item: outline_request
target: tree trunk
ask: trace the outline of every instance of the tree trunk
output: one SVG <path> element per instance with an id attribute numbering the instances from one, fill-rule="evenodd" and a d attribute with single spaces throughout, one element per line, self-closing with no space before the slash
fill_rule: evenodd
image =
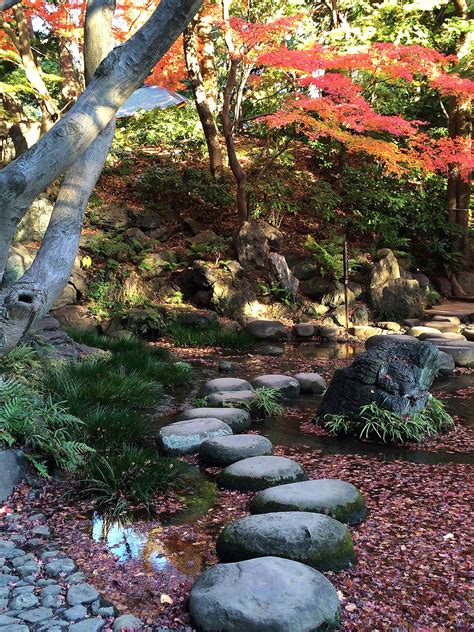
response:
<path id="1" fill-rule="evenodd" d="M 113 119 L 118 108 L 141 85 L 152 68 L 177 38 L 200 6 L 202 0 L 162 0 L 146 24 L 124 44 L 114 49 L 100 65 L 91 82 L 71 109 L 56 124 L 49 132 L 19 158 L 0 171 L 0 283 L 2 278 L 10 244 L 18 224 L 37 195 L 62 173 L 69 169 Z"/>
<path id="2" fill-rule="evenodd" d="M 246 185 L 247 179 L 246 174 L 240 163 L 236 152 L 234 138 L 234 125 L 230 115 L 232 93 L 236 85 L 237 70 L 241 62 L 241 58 L 237 56 L 231 57 L 230 67 L 225 89 L 222 116 L 224 134 L 226 145 L 229 164 L 237 184 L 237 192 L 236 199 L 239 222 L 243 223 L 248 220 L 248 203 Z"/>
<path id="3" fill-rule="evenodd" d="M 110 147 L 114 131 L 114 116 L 119 98 L 126 99 L 128 93 L 122 91 L 124 85 L 118 85 L 115 94 L 108 90 L 88 90 L 97 101 L 88 116 L 97 115 L 93 126 L 99 131 L 66 174 L 45 236 L 32 266 L 18 282 L 0 292 L 0 355 L 6 353 L 16 345 L 30 329 L 33 322 L 51 307 L 68 281 L 78 247 L 85 209 L 90 195 L 101 172 Z M 116 67 L 125 64 L 136 79 L 139 64 L 140 73 L 147 72 L 140 63 L 144 55 L 149 72 L 155 62 L 155 54 L 163 55 L 192 17 L 199 4 L 195 2 L 164 0 L 150 19 L 153 26 L 145 41 L 150 42 L 153 53 L 143 51 L 143 37 L 135 38 L 136 46 L 132 46 L 125 58 L 111 54 L 113 66 L 106 61 L 100 68 L 90 86 L 97 86 L 105 76 L 107 82 Z M 99 20 L 91 31 L 94 41 L 100 40 L 100 46 L 93 47 L 90 53 L 85 46 L 85 65 L 89 76 L 111 43 L 106 22 Z M 15 213 L 15 183 L 7 179 L 10 189 L 5 199 Z M 111 115 L 104 128 L 98 129 L 105 117 L 100 117 L 101 98 L 105 94 L 110 99 L 101 106 Z M 25 193 L 25 183 L 22 179 L 16 189 L 18 197 Z M 88 7 L 97 8 L 101 2 L 97 0 L 88 0 Z M 27 165 L 35 162 L 35 153 L 27 152 L 31 158 Z M 53 130 L 51 143 L 59 144 Z M 60 138 L 67 138 L 67 126 Z M 77 129 L 72 127 L 72 136 L 77 135 Z M 125 74 L 127 82 L 133 85 L 132 80 Z M 6 260 L 7 253 L 0 252 Z M 106 14 L 111 19 L 112 15 L 110 11 Z M 75 138 L 78 144 L 83 139 Z M 110 7 L 109 0 L 103 1 Z M 126 49 L 126 44 L 119 51 Z"/>
<path id="4" fill-rule="evenodd" d="M 198 17 L 193 20 L 185 30 L 183 40 L 186 65 L 194 96 L 197 110 L 203 130 L 208 150 L 211 174 L 214 178 L 218 179 L 222 177 L 223 167 L 222 151 L 219 134 L 214 116 L 215 116 L 216 102 L 212 95 L 207 93 L 199 59 L 197 47 L 197 32 L 199 28 L 200 18 Z"/>

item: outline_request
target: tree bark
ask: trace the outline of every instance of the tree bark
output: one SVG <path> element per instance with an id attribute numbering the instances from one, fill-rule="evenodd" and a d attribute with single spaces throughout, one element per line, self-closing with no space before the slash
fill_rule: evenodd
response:
<path id="1" fill-rule="evenodd" d="M 151 69 L 169 48 L 192 18 L 201 4 L 201 0 L 162 0 L 146 24 L 124 44 L 114 49 L 100 65 L 91 82 L 71 109 L 32 147 L 19 158 L 0 171 L 0 283 L 2 278 L 10 244 L 18 224 L 37 195 L 62 173 L 69 169 L 113 119 L 118 108 L 141 85 Z"/>
<path id="2" fill-rule="evenodd" d="M 26 334 L 35 320 L 52 306 L 68 281 L 78 248 L 85 210 L 90 195 L 101 172 L 111 144 L 114 132 L 114 110 L 112 110 L 112 119 L 90 144 L 66 173 L 47 231 L 37 255 L 31 267 L 19 281 L 12 286 L 0 292 L 0 356 L 14 347 Z M 110 35 L 112 13 L 108 11 L 91 29 L 91 35 L 96 43 L 100 39 L 100 46 L 94 46 L 89 53 L 85 46 L 85 66 L 90 76 L 101 57 L 105 55 L 112 42 Z M 160 33 L 162 55 L 168 49 L 163 47 L 163 39 L 170 45 L 179 34 L 179 29 L 169 12 L 171 2 L 167 2 L 168 18 L 158 20 L 157 28 L 158 32 L 174 23 L 173 39 L 166 37 L 167 31 Z M 183 29 L 192 15 L 188 4 L 188 11 L 180 13 Z M 88 0 L 88 6 L 97 7 L 101 2 L 97 0 Z M 128 59 L 127 63 L 137 63 L 135 55 Z M 106 4 L 110 6 L 110 0 L 103 0 Z M 97 76 L 91 83 L 97 82 Z"/>
<path id="3" fill-rule="evenodd" d="M 184 31 L 183 43 L 186 65 L 194 96 L 197 110 L 203 130 L 208 150 L 210 165 L 210 170 L 213 177 L 217 179 L 222 178 L 223 168 L 222 148 L 215 119 L 215 113 L 216 103 L 212 96 L 207 93 L 199 59 L 196 40 L 199 27 L 200 17 L 193 20 Z"/>

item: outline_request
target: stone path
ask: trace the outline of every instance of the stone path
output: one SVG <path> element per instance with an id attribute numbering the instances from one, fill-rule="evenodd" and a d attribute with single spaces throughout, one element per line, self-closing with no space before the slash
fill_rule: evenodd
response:
<path id="1" fill-rule="evenodd" d="M 74 561 L 63 553 L 53 540 L 44 515 L 39 513 L 30 515 L 7 514 L 0 522 L 0 632 L 94 632 L 109 630 L 116 632 L 126 629 L 132 632 L 141 629 L 141 621 L 130 615 L 117 616 L 117 612 L 113 605 L 102 598 L 94 587 L 86 581 L 84 574 L 79 571 Z"/>
<path id="2" fill-rule="evenodd" d="M 296 399 L 302 391 L 309 394 L 321 394 L 326 385 L 322 377 L 317 374 L 300 373 L 296 376 L 262 375 L 250 383 L 234 378 L 218 378 L 205 383 L 199 392 L 215 407 L 186 410 L 178 416 L 179 422 L 163 427 L 157 435 L 158 445 L 167 453 L 171 444 L 175 447 L 181 442 L 180 453 L 198 452 L 201 462 L 224 467 L 216 478 L 220 487 L 244 491 L 261 491 L 252 502 L 254 514 L 228 524 L 218 538 L 216 548 L 221 563 L 207 570 L 199 576 L 190 593 L 189 606 L 193 621 L 201 631 L 224 630 L 228 632 L 262 632 L 267 629 L 276 632 L 295 632 L 331 628 L 340 620 L 340 607 L 335 589 L 320 571 L 337 571 L 351 566 L 356 560 L 350 531 L 341 521 L 353 524 L 362 521 L 366 514 L 365 502 L 359 491 L 352 484 L 336 480 L 308 481 L 304 469 L 295 461 L 284 457 L 272 456 L 272 443 L 260 435 L 233 435 L 250 427 L 250 417 L 243 419 L 239 408 L 218 408 L 226 404 L 241 404 L 247 398 L 255 397 L 255 389 L 265 387 L 278 391 L 283 399 Z M 210 419 L 226 425 L 230 432 L 222 436 L 208 437 L 195 433 L 183 442 L 183 423 L 192 428 Z M 272 499 L 271 491 L 283 490 Z"/>

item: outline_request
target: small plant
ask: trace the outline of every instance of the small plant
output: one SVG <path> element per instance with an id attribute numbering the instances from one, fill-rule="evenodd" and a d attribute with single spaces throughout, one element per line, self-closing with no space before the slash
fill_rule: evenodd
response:
<path id="1" fill-rule="evenodd" d="M 280 402 L 281 400 L 281 396 L 278 390 L 265 387 L 260 387 L 255 390 L 255 397 L 242 405 L 250 414 L 254 414 L 258 416 L 270 417 L 282 415 L 285 409 Z"/>
<path id="2" fill-rule="evenodd" d="M 37 354 L 32 347 L 21 343 L 6 355 L 0 358 L 0 373 L 9 376 L 21 381 L 26 380 L 30 386 L 33 379 L 34 381 L 37 372 L 41 370 L 42 365 Z"/>
<path id="3" fill-rule="evenodd" d="M 209 406 L 209 396 L 203 396 L 195 399 L 194 406 L 197 408 L 205 408 Z"/>
<path id="4" fill-rule="evenodd" d="M 175 345 L 179 347 L 211 347 L 234 348 L 245 348 L 249 347 L 255 343 L 254 337 L 249 333 L 244 331 L 240 332 L 224 329 L 216 323 L 211 324 L 204 328 L 199 328 L 190 325 L 174 322 L 167 327 L 166 333 L 172 340 Z"/>
<path id="5" fill-rule="evenodd" d="M 356 420 L 343 415 L 327 415 L 322 421 L 323 426 L 332 434 L 340 436 L 355 436 L 360 439 L 380 441 L 387 443 L 395 443 L 418 442 L 454 427 L 454 422 L 450 415 L 446 412 L 444 404 L 438 399 L 431 397 L 425 409 L 417 412 L 412 415 L 406 415 L 402 416 L 392 411 L 384 409 L 375 402 L 362 406 Z"/>
<path id="6" fill-rule="evenodd" d="M 294 305 L 295 301 L 291 293 L 279 284 L 274 284 L 268 285 L 263 283 L 259 286 L 263 296 L 272 296 L 278 301 L 288 306 Z"/>
<path id="7" fill-rule="evenodd" d="M 309 250 L 319 268 L 319 272 L 321 276 L 336 279 L 340 279 L 343 274 L 343 268 L 342 239 L 336 239 L 330 242 L 317 243 L 312 236 L 308 235 L 305 244 L 305 248 Z"/>

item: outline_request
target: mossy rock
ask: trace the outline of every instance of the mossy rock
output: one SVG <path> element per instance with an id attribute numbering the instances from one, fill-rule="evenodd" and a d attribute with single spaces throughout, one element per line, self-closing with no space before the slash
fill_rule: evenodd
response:
<path id="1" fill-rule="evenodd" d="M 307 480 L 307 475 L 301 466 L 296 462 L 288 458 L 275 456 L 259 456 L 245 459 L 235 463 L 225 468 L 219 475 L 217 479 L 218 485 L 223 488 L 244 491 L 257 491 L 284 484 Z"/>

